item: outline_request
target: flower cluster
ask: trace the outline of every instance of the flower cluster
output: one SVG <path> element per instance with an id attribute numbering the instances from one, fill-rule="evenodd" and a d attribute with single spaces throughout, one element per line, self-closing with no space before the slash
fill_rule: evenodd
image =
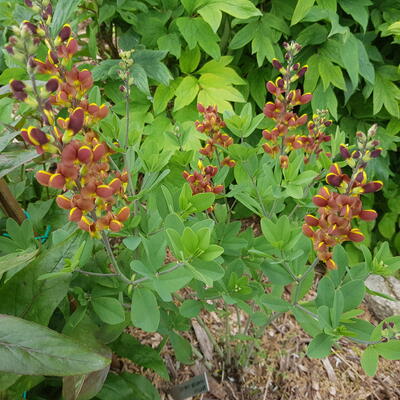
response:
<path id="1" fill-rule="evenodd" d="M 267 90 L 275 97 L 274 102 L 267 102 L 264 107 L 264 115 L 275 122 L 274 128 L 270 130 L 264 130 L 262 133 L 267 142 L 263 144 L 264 151 L 274 157 L 279 155 L 280 164 L 282 168 L 287 168 L 288 164 L 288 154 L 293 150 L 303 148 L 306 153 L 318 155 L 321 150 L 319 144 L 330 140 L 330 136 L 324 134 L 324 128 L 332 123 L 325 118 L 326 113 L 321 112 L 313 116 L 313 120 L 309 122 L 307 126 L 309 132 L 308 136 L 297 134 L 288 134 L 292 131 L 306 124 L 308 120 L 307 113 L 300 116 L 295 112 L 295 107 L 307 104 L 312 100 L 312 93 L 304 93 L 299 89 L 291 89 L 292 83 L 304 76 L 308 69 L 307 65 L 302 66 L 298 63 L 294 63 L 294 58 L 301 49 L 300 45 L 294 42 L 290 43 L 283 43 L 286 50 L 285 58 L 288 66 L 284 67 L 277 59 L 273 59 L 272 65 L 282 74 L 274 82 L 270 81 L 266 85 Z M 305 157 L 305 161 L 308 162 L 308 157 Z"/>
<path id="2" fill-rule="evenodd" d="M 215 152 L 219 153 L 219 147 L 226 148 L 233 144 L 233 139 L 226 133 L 221 130 L 227 126 L 218 113 L 217 106 L 209 106 L 205 108 L 202 104 L 198 104 L 197 109 L 203 116 L 203 120 L 195 122 L 196 129 L 200 132 L 205 134 L 208 138 L 206 145 L 199 150 L 200 154 L 208 157 L 211 161 Z M 185 170 L 183 174 L 184 179 L 190 184 L 193 194 L 208 192 L 212 192 L 219 195 L 224 189 L 223 185 L 214 186 L 212 179 L 218 172 L 218 167 L 211 165 L 205 167 L 200 160 L 199 165 L 200 172 L 195 171 L 191 174 Z M 223 166 L 234 167 L 237 163 L 229 157 L 226 157 L 219 163 Z"/>
<path id="3" fill-rule="evenodd" d="M 370 159 L 379 155 L 381 150 L 375 147 L 380 143 L 373 139 L 376 132 L 376 124 L 369 130 L 367 136 L 363 133 L 357 133 L 358 149 L 351 154 L 345 145 L 341 145 L 341 153 L 349 164 L 353 166 L 353 171 L 351 177 L 342 171 L 337 162 L 331 166 L 326 176 L 326 181 L 331 187 L 323 186 L 312 199 L 313 203 L 318 207 L 318 217 L 311 215 L 306 215 L 303 227 L 303 233 L 312 239 L 314 248 L 319 259 L 325 262 L 329 269 L 335 269 L 336 265 L 332 257 L 332 249 L 335 245 L 348 241 L 359 242 L 364 240 L 364 236 L 358 228 L 353 227 L 353 220 L 358 219 L 371 222 L 377 218 L 377 211 L 368 209 L 364 209 L 360 195 L 364 193 L 371 193 L 379 190 L 384 186 L 381 181 L 368 181 L 365 167 Z"/>
<path id="4" fill-rule="evenodd" d="M 215 166 L 209 165 L 205 167 L 200 161 L 198 167 L 199 165 L 200 172 L 194 171 L 192 175 L 186 171 L 183 172 L 183 176 L 190 185 L 193 194 L 203 193 L 207 192 L 211 192 L 216 194 L 220 194 L 224 190 L 224 186 L 220 185 L 214 186 L 212 180 L 218 171 L 218 168 Z"/>
<path id="5" fill-rule="evenodd" d="M 39 154 L 50 153 L 52 160 L 58 161 L 55 171 L 40 170 L 36 174 L 37 181 L 42 185 L 65 191 L 56 200 L 58 206 L 69 211 L 69 220 L 77 223 L 79 227 L 94 236 L 98 236 L 99 232 L 106 229 L 116 232 L 120 231 L 131 213 L 126 205 L 125 191 L 129 177 L 126 172 L 116 173 L 110 170 L 109 157 L 112 152 L 108 145 L 100 139 L 98 133 L 93 129 L 96 123 L 107 116 L 109 110 L 105 104 L 88 103 L 88 91 L 94 86 L 91 72 L 71 64 L 73 55 L 78 51 L 78 44 L 69 25 L 64 25 L 55 40 L 51 39 L 47 22 L 51 20 L 51 5 L 44 6 L 43 2 L 27 1 L 27 5 L 39 11 L 43 21 L 36 25 L 25 20 L 19 28 L 14 29 L 15 36 L 11 37 L 7 50 L 16 57 L 25 61 L 29 72 L 31 84 L 16 80 L 10 81 L 10 87 L 15 98 L 37 108 L 42 116 L 41 124 L 33 125 L 21 130 L 21 135 L 25 142 L 35 147 Z M 33 57 L 37 47 L 42 41 L 49 48 L 45 61 Z M 39 87 L 35 77 L 35 73 L 46 74 L 50 76 L 43 87 Z"/>

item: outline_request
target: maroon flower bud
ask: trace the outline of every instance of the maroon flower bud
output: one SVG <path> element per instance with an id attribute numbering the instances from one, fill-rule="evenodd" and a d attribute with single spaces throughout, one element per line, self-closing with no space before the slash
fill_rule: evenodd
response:
<path id="1" fill-rule="evenodd" d="M 5 46 L 6 51 L 10 54 L 12 55 L 14 54 L 14 50 L 12 46 L 10 45 L 6 45 L 8 46 Z"/>
<path id="2" fill-rule="evenodd" d="M 376 149 L 372 151 L 371 151 L 370 155 L 372 158 L 376 158 L 379 157 L 382 151 L 382 149 Z"/>
<path id="3" fill-rule="evenodd" d="M 203 105 L 199 103 L 197 104 L 197 108 L 200 113 L 204 113 L 205 111 L 205 109 Z"/>
<path id="4" fill-rule="evenodd" d="M 328 173 L 326 177 L 326 182 L 332 186 L 339 187 L 343 180 L 343 177 L 338 175 L 336 175 L 333 173 Z"/>
<path id="5" fill-rule="evenodd" d="M 304 76 L 308 69 L 308 66 L 306 65 L 304 66 L 297 72 L 297 76 L 300 78 Z"/>
<path id="6" fill-rule="evenodd" d="M 378 191 L 383 188 L 383 183 L 380 181 L 371 181 L 373 182 L 369 182 L 364 185 L 362 185 L 362 187 L 364 191 L 364 193 L 370 193 Z"/>
<path id="7" fill-rule="evenodd" d="M 53 78 L 48 81 L 47 81 L 45 86 L 47 91 L 49 92 L 53 92 L 57 90 L 59 86 L 59 83 L 57 78 Z"/>
<path id="8" fill-rule="evenodd" d="M 58 64 L 59 60 L 58 56 L 57 55 L 54 51 L 49 51 L 48 56 L 49 61 L 53 63 L 54 64 Z"/>
<path id="9" fill-rule="evenodd" d="M 300 63 L 295 63 L 292 68 L 293 68 L 294 71 L 297 71 L 300 67 Z"/>
<path id="10" fill-rule="evenodd" d="M 22 81 L 18 80 L 13 80 L 10 82 L 10 86 L 13 91 L 23 91 L 26 86 Z"/>
<path id="11" fill-rule="evenodd" d="M 79 132 L 82 128 L 84 123 L 84 111 L 81 107 L 77 107 L 72 113 L 68 124 L 68 129 L 72 130 L 75 134 Z"/>
<path id="12" fill-rule="evenodd" d="M 70 25 L 66 24 L 65 24 L 60 31 L 58 36 L 62 40 L 60 41 L 64 41 L 70 38 L 72 31 Z"/>
<path id="13" fill-rule="evenodd" d="M 34 24 L 30 22 L 25 20 L 24 22 L 23 20 L 23 26 L 27 29 L 34 35 L 38 34 L 37 33 L 37 28 L 35 24 L 34 26 Z"/>
<path id="14" fill-rule="evenodd" d="M 282 65 L 275 57 L 274 59 L 273 57 L 272 62 L 273 67 L 279 71 L 282 67 Z"/>
<path id="15" fill-rule="evenodd" d="M 120 85 L 119 88 L 120 92 L 125 92 L 126 89 L 124 85 Z"/>
<path id="16" fill-rule="evenodd" d="M 362 210 L 359 215 L 359 217 L 363 220 L 367 221 L 371 221 L 376 219 L 378 215 L 376 211 L 374 210 Z"/>
<path id="17" fill-rule="evenodd" d="M 29 7 L 33 7 L 33 4 L 31 0 L 24 0 L 25 5 Z"/>

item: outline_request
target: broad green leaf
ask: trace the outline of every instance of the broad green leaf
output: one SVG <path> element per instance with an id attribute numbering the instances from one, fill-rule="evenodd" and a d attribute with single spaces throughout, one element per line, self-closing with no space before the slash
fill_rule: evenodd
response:
<path id="1" fill-rule="evenodd" d="M 387 79 L 383 73 L 382 68 L 376 71 L 375 79 L 375 83 L 373 89 L 373 113 L 375 114 L 379 112 L 384 104 L 387 111 L 396 118 L 400 118 L 399 107 L 400 93 L 400 89 L 389 79 Z"/>
<path id="2" fill-rule="evenodd" d="M 369 15 L 368 10 L 368 6 L 373 3 L 369 0 L 359 0 L 355 1 L 351 0 L 340 0 L 339 4 L 344 11 L 348 14 L 352 16 L 354 20 L 358 22 L 362 27 L 365 33 L 368 23 Z"/>
<path id="3" fill-rule="evenodd" d="M 28 150 L 22 149 L 20 150 L 14 150 L 7 152 L 2 152 L 0 155 L 0 178 L 8 174 L 14 170 L 22 165 L 27 163 L 39 156 L 36 150 Z"/>
<path id="4" fill-rule="evenodd" d="M 183 51 L 179 60 L 179 65 L 182 72 L 189 74 L 195 70 L 198 66 L 201 58 L 201 53 L 199 47 L 200 46 L 196 46 L 192 49 L 187 48 Z"/>
<path id="5" fill-rule="evenodd" d="M 112 350 L 121 357 L 128 358 L 136 364 L 153 370 L 163 378 L 169 380 L 169 377 L 167 369 L 158 351 L 149 346 L 143 345 L 134 337 L 124 332 L 117 341 L 112 344 Z"/>
<path id="6" fill-rule="evenodd" d="M 178 82 L 173 80 L 168 86 L 161 84 L 156 89 L 153 100 L 153 105 L 154 111 L 156 115 L 160 113 L 166 109 L 170 100 L 174 97 L 175 92 Z"/>
<path id="7" fill-rule="evenodd" d="M 113 325 L 121 323 L 125 320 L 125 312 L 123 307 L 121 303 L 117 299 L 109 297 L 93 297 L 91 303 L 93 308 L 95 312 L 102 321 L 108 324 Z"/>
<path id="8" fill-rule="evenodd" d="M 147 76 L 146 72 L 140 64 L 136 63 L 131 67 L 130 71 L 132 75 L 134 85 L 142 92 L 148 95 L 150 94 L 149 85 Z"/>
<path id="9" fill-rule="evenodd" d="M 395 339 L 385 342 L 374 345 L 375 350 L 379 353 L 379 355 L 389 360 L 399 360 L 400 358 L 400 341 Z"/>
<path id="10" fill-rule="evenodd" d="M 352 280 L 343 285 L 340 290 L 343 295 L 344 302 L 344 306 L 343 311 L 345 312 L 358 307 L 361 303 L 364 297 L 365 293 L 365 286 L 363 280 Z"/>
<path id="11" fill-rule="evenodd" d="M 179 335 L 174 332 L 170 332 L 170 339 L 171 343 L 176 355 L 176 358 L 181 362 L 185 364 L 189 364 L 192 363 L 192 348 L 190 343 L 183 337 Z"/>
<path id="12" fill-rule="evenodd" d="M 247 24 L 235 34 L 231 41 L 230 40 L 229 47 L 231 49 L 239 49 L 243 47 L 253 39 L 257 30 L 258 24 L 253 22 Z"/>
<path id="13" fill-rule="evenodd" d="M 262 303 L 272 310 L 274 311 L 285 312 L 289 310 L 290 308 L 290 304 L 286 301 L 282 299 L 271 294 L 267 294 L 262 296 Z"/>
<path id="14" fill-rule="evenodd" d="M 33 249 L 29 249 L 19 252 L 11 253 L 4 256 L 0 257 L 0 276 L 9 270 L 26 265 L 33 260 L 33 259 L 37 254 L 39 250 L 38 249 L 32 250 Z"/>
<path id="15" fill-rule="evenodd" d="M 200 14 L 204 21 L 208 23 L 214 32 L 218 32 L 217 31 L 220 25 L 222 17 L 222 13 L 219 6 L 219 3 L 212 3 L 200 8 L 197 12 Z"/>
<path id="16" fill-rule="evenodd" d="M 291 20 L 291 25 L 295 25 L 303 19 L 314 4 L 315 0 L 297 0 L 296 6 L 293 13 Z"/>
<path id="17" fill-rule="evenodd" d="M 208 286 L 212 287 L 214 282 L 220 279 L 224 276 L 224 270 L 218 263 L 214 261 L 210 261 L 194 260 L 189 266 L 189 263 L 186 267 L 193 275 L 194 278 L 203 282 Z"/>
<path id="18" fill-rule="evenodd" d="M 146 288 L 137 287 L 139 288 L 134 289 L 132 298 L 131 315 L 132 323 L 136 326 L 142 329 L 147 332 L 154 332 L 157 330 L 160 320 L 160 313 L 158 304 L 155 296 L 152 291 Z"/>
<path id="19" fill-rule="evenodd" d="M 378 226 L 379 232 L 387 239 L 391 239 L 395 233 L 396 231 L 396 222 L 398 218 L 397 214 L 391 213 L 385 213 L 380 221 L 379 220 Z"/>
<path id="20" fill-rule="evenodd" d="M 56 37 L 64 24 L 70 22 L 72 16 L 76 11 L 76 9 L 80 2 L 80 0 L 59 0 L 54 10 L 51 25 L 51 32 L 53 37 Z"/>
<path id="21" fill-rule="evenodd" d="M 176 97 L 174 105 L 174 111 L 176 111 L 191 103 L 196 97 L 199 90 L 199 86 L 198 81 L 195 77 L 189 75 L 184 78 L 183 79 L 177 88 L 175 92 Z"/>
<path id="22" fill-rule="evenodd" d="M 319 333 L 310 343 L 307 352 L 307 356 L 311 358 L 323 358 L 329 355 L 332 346 L 334 342 L 334 338 L 324 333 Z"/>
<path id="23" fill-rule="evenodd" d="M 176 23 L 182 35 L 188 44 L 190 49 L 194 49 L 197 43 L 198 43 L 201 48 L 214 59 L 220 59 L 220 49 L 217 43 L 219 41 L 219 37 L 213 32 L 211 28 L 204 20 L 200 18 L 195 18 L 181 17 L 176 20 Z"/>
<path id="24" fill-rule="evenodd" d="M 135 62 L 142 66 L 146 73 L 149 78 L 153 79 L 162 84 L 167 86 L 172 78 L 172 76 L 169 70 L 161 60 L 166 56 L 167 52 L 163 51 L 143 49 L 139 49 L 141 50 L 136 50 L 133 54 L 133 58 Z"/>
<path id="25" fill-rule="evenodd" d="M 267 22 L 263 19 L 258 22 L 258 24 L 252 42 L 252 54 L 256 53 L 258 67 L 262 67 L 265 57 L 270 63 L 276 56 L 275 50 L 273 44 L 271 37 L 272 37 L 271 31 Z"/>
<path id="26" fill-rule="evenodd" d="M 211 261 L 220 256 L 224 251 L 224 249 L 220 246 L 213 244 L 211 245 L 210 245 L 206 251 L 199 256 L 199 259 L 207 261 Z"/>
<path id="27" fill-rule="evenodd" d="M 199 301 L 190 299 L 184 301 L 179 309 L 180 314 L 187 318 L 193 318 L 197 316 L 200 312 L 203 307 L 203 304 Z"/>
<path id="28" fill-rule="evenodd" d="M 370 346 L 366 348 L 362 354 L 360 359 L 361 365 L 365 372 L 368 376 L 374 376 L 376 372 L 378 367 L 379 357 L 379 353 L 377 352 L 373 346 Z"/>
<path id="29" fill-rule="evenodd" d="M 164 35 L 158 38 L 157 43 L 160 50 L 168 51 L 170 53 L 179 59 L 181 54 L 181 45 L 179 37 L 176 33 L 172 33 L 170 34 Z"/>
<path id="30" fill-rule="evenodd" d="M 130 236 L 123 239 L 123 243 L 129 250 L 134 251 L 135 251 L 141 242 L 141 238 L 136 236 Z"/>
<path id="31" fill-rule="evenodd" d="M 335 86 L 344 91 L 346 90 L 346 87 L 342 72 L 340 67 L 333 65 L 328 59 L 324 57 L 320 57 L 319 64 L 319 73 L 322 79 L 324 90 L 327 90 L 331 82 Z"/>
<path id="32" fill-rule="evenodd" d="M 2 360 L 0 368 L 3 372 L 7 372 L 24 375 L 38 375 L 61 376 L 76 375 L 85 374 L 105 368 L 110 362 L 110 360 L 101 356 L 85 346 L 71 338 L 51 330 L 44 326 L 9 315 L 0 315 L 0 359 Z"/>
<path id="33" fill-rule="evenodd" d="M 354 87 L 356 87 L 358 83 L 359 65 L 359 56 L 358 52 L 359 50 L 359 46 L 356 37 L 352 34 L 350 34 L 346 41 L 341 44 L 340 48 L 341 54 L 341 58 L 347 72 Z"/>
<path id="34" fill-rule="evenodd" d="M 0 313 L 5 313 L 12 314 L 25 319 L 34 321 L 43 324 L 47 324 L 55 309 L 65 297 L 69 288 L 70 274 L 56 279 L 38 281 L 38 277 L 47 273 L 52 273 L 60 271 L 65 265 L 65 259 L 73 257 L 81 243 L 81 235 L 73 234 L 66 239 L 49 250 L 44 251 L 29 264 L 28 266 L 17 273 L 0 288 Z"/>
<path id="35" fill-rule="evenodd" d="M 110 369 L 110 364 L 104 368 L 100 370 L 89 373 L 90 374 L 69 376 L 63 377 L 63 383 L 62 394 L 64 400 L 91 400 L 101 389 L 106 379 Z M 106 358 L 111 359 L 111 350 L 105 347 L 97 351 Z"/>

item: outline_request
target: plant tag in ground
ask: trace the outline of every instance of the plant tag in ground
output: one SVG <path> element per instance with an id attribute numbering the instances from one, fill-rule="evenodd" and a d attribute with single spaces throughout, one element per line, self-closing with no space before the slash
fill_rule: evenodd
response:
<path id="1" fill-rule="evenodd" d="M 183 383 L 172 388 L 170 393 L 174 400 L 183 400 L 194 396 L 198 394 L 205 393 L 209 391 L 209 385 L 207 376 L 206 372 L 202 374 L 197 376 Z"/>

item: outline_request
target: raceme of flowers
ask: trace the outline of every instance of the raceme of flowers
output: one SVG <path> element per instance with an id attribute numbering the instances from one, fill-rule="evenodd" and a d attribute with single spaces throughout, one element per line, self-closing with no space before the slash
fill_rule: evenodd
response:
<path id="1" fill-rule="evenodd" d="M 327 186 L 322 187 L 312 199 L 313 203 L 318 207 L 317 216 L 309 214 L 305 216 L 305 222 L 303 226 L 303 233 L 312 239 L 314 248 L 319 259 L 325 263 L 329 269 L 337 268 L 332 256 L 333 247 L 346 241 L 359 242 L 364 241 L 364 236 L 358 228 L 353 226 L 353 220 L 360 219 L 366 221 L 374 221 L 377 217 L 377 211 L 369 209 L 363 209 L 361 194 L 371 193 L 380 190 L 383 186 L 382 181 L 368 181 L 367 175 L 365 171 L 368 161 L 379 156 L 381 152 L 378 141 L 374 139 L 377 128 L 375 124 L 369 131 L 367 135 L 361 132 L 357 132 L 357 139 L 358 149 L 350 152 L 347 145 L 340 145 L 340 151 L 342 156 L 353 171 L 351 176 L 343 172 L 337 163 L 331 165 L 326 177 Z"/>
<path id="2" fill-rule="evenodd" d="M 299 89 L 291 89 L 293 83 L 303 76 L 307 71 L 308 67 L 293 62 L 295 57 L 301 49 L 300 45 L 294 42 L 289 43 L 283 43 L 286 50 L 285 58 L 288 66 L 284 67 L 277 59 L 273 59 L 272 65 L 282 74 L 276 78 L 275 82 L 269 81 L 266 85 L 268 92 L 272 94 L 275 98 L 273 102 L 267 102 L 264 107 L 264 115 L 276 122 L 273 129 L 269 130 L 265 129 L 262 133 L 267 142 L 263 144 L 264 151 L 274 157 L 278 155 L 281 167 L 288 168 L 289 159 L 288 155 L 293 150 L 302 149 L 306 153 L 304 161 L 308 162 L 311 155 L 314 154 L 318 155 L 322 151 L 321 144 L 330 140 L 330 136 L 324 133 L 326 127 L 330 126 L 332 122 L 326 118 L 326 111 L 321 111 L 314 115 L 312 120 L 308 122 L 307 126 L 308 130 L 308 135 L 294 133 L 293 135 L 289 133 L 293 131 L 307 123 L 308 119 L 307 113 L 300 116 L 295 112 L 295 107 L 307 104 L 312 100 L 312 93 L 304 93 Z"/>
<path id="3" fill-rule="evenodd" d="M 93 85 L 92 73 L 86 69 L 80 70 L 72 63 L 72 58 L 78 50 L 78 44 L 69 25 L 64 25 L 55 40 L 51 39 L 46 21 L 51 21 L 51 7 L 42 8 L 28 0 L 28 5 L 38 8 L 43 22 L 36 24 L 25 20 L 20 27 L 14 27 L 14 35 L 10 39 L 6 50 L 19 60 L 26 63 L 31 80 L 31 86 L 19 80 L 11 80 L 10 87 L 15 98 L 37 108 L 41 114 L 41 123 L 22 129 L 21 134 L 26 143 L 35 147 L 39 154 L 50 153 L 52 158 L 58 161 L 55 172 L 40 170 L 35 174 L 39 184 L 64 191 L 56 199 L 58 206 L 69 211 L 69 220 L 77 223 L 78 227 L 97 237 L 100 231 L 107 229 L 116 232 L 121 230 L 125 221 L 129 218 L 130 211 L 126 204 L 125 191 L 129 177 L 126 172 L 114 172 L 110 170 L 109 158 L 112 151 L 100 138 L 93 128 L 96 123 L 107 116 L 109 108 L 104 104 L 89 103 L 87 94 Z M 38 45 L 43 42 L 48 48 L 48 54 L 44 61 L 33 57 Z M 35 79 L 35 73 L 50 75 L 43 87 L 39 87 Z"/>
<path id="4" fill-rule="evenodd" d="M 197 106 L 198 110 L 203 116 L 203 120 L 195 122 L 196 129 L 200 132 L 205 134 L 208 138 L 205 146 L 199 150 L 201 154 L 212 160 L 214 153 L 219 151 L 222 148 L 227 148 L 233 144 L 233 139 L 226 133 L 222 130 L 226 125 L 218 113 L 217 106 L 211 106 L 205 107 L 199 103 Z M 212 192 L 216 194 L 222 193 L 224 189 L 224 185 L 213 185 L 212 178 L 218 173 L 218 167 L 211 165 L 204 166 L 202 162 L 198 163 L 199 170 L 192 173 L 184 170 L 183 177 L 190 185 L 193 194 L 208 192 Z M 237 163 L 228 157 L 225 157 L 221 162 L 222 166 L 234 167 Z"/>

